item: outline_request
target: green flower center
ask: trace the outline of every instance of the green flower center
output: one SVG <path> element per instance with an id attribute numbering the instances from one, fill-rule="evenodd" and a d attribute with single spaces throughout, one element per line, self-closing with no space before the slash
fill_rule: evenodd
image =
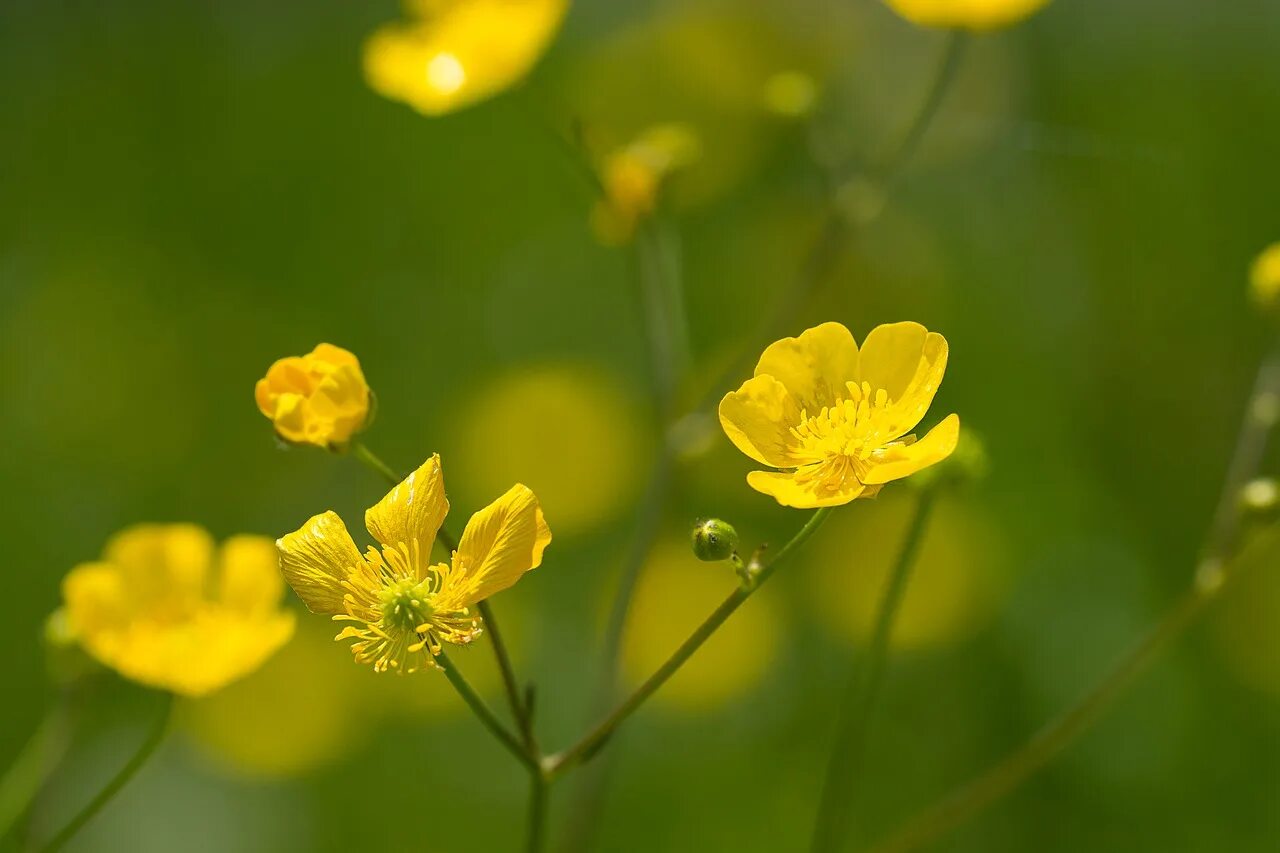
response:
<path id="1" fill-rule="evenodd" d="M 380 590 L 382 621 L 382 628 L 408 632 L 416 632 L 418 627 L 429 621 L 436 612 L 429 602 L 431 587 L 429 581 L 418 581 L 411 579 L 400 579 Z"/>

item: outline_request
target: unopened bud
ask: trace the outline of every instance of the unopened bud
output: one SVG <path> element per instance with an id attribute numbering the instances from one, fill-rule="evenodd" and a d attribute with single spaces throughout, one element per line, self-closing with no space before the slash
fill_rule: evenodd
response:
<path id="1" fill-rule="evenodd" d="M 713 562 L 728 560 L 736 553 L 739 541 L 738 535 L 734 527 L 721 519 L 700 519 L 693 528 L 691 539 L 693 551 L 699 560 Z"/>

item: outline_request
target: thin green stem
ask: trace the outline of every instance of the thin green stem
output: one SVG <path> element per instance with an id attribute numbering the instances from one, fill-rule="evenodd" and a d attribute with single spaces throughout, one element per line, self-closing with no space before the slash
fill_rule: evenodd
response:
<path id="1" fill-rule="evenodd" d="M 544 850 L 546 834 L 546 817 L 549 788 L 549 781 L 540 771 L 531 773 L 528 815 L 526 849 L 529 853 L 540 853 Z"/>
<path id="2" fill-rule="evenodd" d="M 59 850 L 79 832 L 99 811 L 119 793 L 152 756 L 166 736 L 174 702 L 172 694 L 164 694 L 163 707 L 143 741 L 129 760 L 105 786 L 55 835 L 42 848 L 43 853 L 52 853 Z"/>
<path id="3" fill-rule="evenodd" d="M 536 744 L 532 724 L 531 716 L 522 696 L 515 671 L 490 603 L 486 600 L 479 602 L 478 608 L 486 627 L 487 631 L 501 675 L 509 704 L 527 751 L 536 754 Z"/>
<path id="4" fill-rule="evenodd" d="M 916 850 L 954 830 L 1004 797 L 1065 749 L 1107 711 L 1115 699 L 1149 666 L 1162 650 L 1181 635 L 1225 585 L 1243 572 L 1243 568 L 1263 561 L 1258 556 L 1271 558 L 1280 534 L 1273 530 L 1237 556 L 1240 525 L 1239 491 L 1257 473 L 1280 410 L 1280 342 L 1260 366 L 1236 443 L 1207 543 L 1190 588 L 1140 641 L 1119 657 L 1110 670 L 1073 705 L 1000 762 L 908 820 L 902 827 L 872 848 L 873 853 L 904 853 Z"/>
<path id="5" fill-rule="evenodd" d="M 865 776 L 864 758 L 875 705 L 882 685 L 894 623 L 907 587 L 911 571 L 919 552 L 935 500 L 935 489 L 927 488 L 921 492 L 884 590 L 864 663 L 854 668 L 848 683 L 842 725 L 829 761 L 810 849 L 816 853 L 843 850 L 856 810 L 856 798 L 860 788 L 859 783 Z"/>
<path id="6" fill-rule="evenodd" d="M 362 441 L 356 440 L 350 444 L 349 450 L 360 462 L 387 481 L 393 487 L 399 484 L 403 478 L 377 456 Z"/>
<path id="7" fill-rule="evenodd" d="M 68 721 L 70 715 L 63 696 L 49 711 L 0 781 L 0 840 L 4 839 L 27 811 L 31 803 L 65 752 L 69 741 Z"/>
<path id="8" fill-rule="evenodd" d="M 440 651 L 435 655 L 435 659 L 456 691 L 481 722 L 500 743 L 527 768 L 536 773 L 541 771 L 539 762 L 497 717 L 444 652 Z"/>
<path id="9" fill-rule="evenodd" d="M 577 742 L 565 750 L 544 759 L 544 767 L 549 777 L 554 779 L 572 767 L 588 759 L 610 738 L 617 728 L 678 671 L 681 667 L 748 598 L 768 580 L 775 570 L 812 536 L 831 513 L 831 508 L 821 508 L 812 513 L 804 526 L 781 548 L 773 559 L 758 569 L 752 583 L 738 586 L 655 672 L 597 725 Z"/>

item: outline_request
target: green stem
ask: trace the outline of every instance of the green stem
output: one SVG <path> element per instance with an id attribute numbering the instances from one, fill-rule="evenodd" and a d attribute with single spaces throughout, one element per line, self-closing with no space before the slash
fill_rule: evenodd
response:
<path id="1" fill-rule="evenodd" d="M 546 816 L 549 787 L 549 781 L 540 771 L 530 773 L 530 790 L 528 816 L 526 850 L 530 853 L 541 853 L 545 847 L 546 827 Z"/>
<path id="2" fill-rule="evenodd" d="M 67 749 L 69 737 L 68 726 L 69 713 L 63 698 L 50 710 L 0 781 L 0 840 L 4 839 L 27 811 L 31 803 Z"/>
<path id="3" fill-rule="evenodd" d="M 356 440 L 350 444 L 349 450 L 358 460 L 384 479 L 393 487 L 399 484 L 403 478 L 377 456 L 362 441 Z"/>
<path id="4" fill-rule="evenodd" d="M 655 672 L 593 729 L 572 746 L 545 759 L 543 763 L 548 776 L 553 779 L 592 756 L 627 718 L 633 713 L 674 674 L 755 591 L 766 582 L 779 565 L 792 555 L 822 524 L 832 512 L 830 507 L 816 510 L 801 529 L 783 546 L 772 560 L 758 570 L 753 583 L 738 586 Z"/>
<path id="5" fill-rule="evenodd" d="M 515 671 L 491 606 L 485 599 L 479 603 L 478 608 L 486 627 L 503 682 L 510 708 L 519 728 L 526 750 L 536 754 L 535 742 L 530 711 L 523 700 Z"/>
<path id="6" fill-rule="evenodd" d="M 52 853 L 59 850 L 79 832 L 134 776 L 148 761 L 166 735 L 174 702 L 174 695 L 165 693 L 163 707 L 138 749 L 120 771 L 42 848 L 43 853 Z"/>
<path id="7" fill-rule="evenodd" d="M 527 768 L 536 773 L 541 773 L 541 768 L 539 762 L 496 716 L 448 657 L 443 650 L 435 654 L 435 659 L 456 691 L 481 722 L 500 743 Z"/>
<path id="8" fill-rule="evenodd" d="M 815 853 L 842 850 L 855 812 L 859 783 L 865 776 L 864 757 L 875 704 L 882 684 L 893 626 L 907 587 L 911 571 L 919 552 L 935 500 L 934 488 L 926 488 L 920 494 L 897 558 L 889 576 L 877 614 L 864 666 L 854 668 L 849 680 L 842 726 L 828 764 L 810 848 Z"/>
<path id="9" fill-rule="evenodd" d="M 910 819 L 903 827 L 872 848 L 873 853 L 903 853 L 917 849 L 947 834 L 1000 800 L 1066 748 L 1108 710 L 1113 701 L 1143 672 L 1165 647 L 1182 634 L 1217 593 L 1242 572 L 1242 564 L 1252 565 L 1258 552 L 1268 556 L 1280 534 L 1275 532 L 1237 556 L 1240 524 L 1239 490 L 1257 471 L 1276 423 L 1275 410 L 1280 400 L 1280 342 L 1260 366 L 1238 437 L 1205 549 L 1191 587 L 1140 641 L 1123 654 L 1103 677 L 1063 713 L 1003 760 Z"/>

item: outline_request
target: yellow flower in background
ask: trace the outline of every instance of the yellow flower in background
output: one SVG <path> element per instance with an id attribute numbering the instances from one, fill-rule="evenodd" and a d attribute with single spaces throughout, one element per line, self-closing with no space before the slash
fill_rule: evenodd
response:
<path id="1" fill-rule="evenodd" d="M 403 102 L 426 115 L 441 115 L 491 97 L 521 80 L 541 56 L 558 30 L 568 5 L 567 0 L 420 0 L 410 6 L 420 19 L 386 25 L 369 37 L 364 49 L 364 67 L 367 84 L 382 96 Z"/>
<path id="2" fill-rule="evenodd" d="M 659 543 L 639 578 L 629 612 L 622 657 L 623 674 L 631 685 L 638 685 L 662 664 L 686 637 L 722 601 L 736 579 L 722 564 L 699 563 L 691 553 L 686 539 L 682 538 Z M 653 698 L 652 702 L 672 710 L 692 712 L 714 708 L 744 694 L 759 685 L 777 657 L 783 619 L 773 598 L 760 596 L 734 614 Z"/>
<path id="3" fill-rule="evenodd" d="M 234 536 L 216 550 L 208 531 L 190 524 L 144 525 L 127 528 L 108 542 L 101 561 L 79 565 L 65 577 L 62 585 L 69 630 L 95 659 L 133 681 L 187 696 L 205 695 L 256 670 L 294 634 L 294 616 L 279 607 L 283 591 L 275 550 L 270 538 L 246 535 Z"/>
<path id="4" fill-rule="evenodd" d="M 884 0 L 888 5 L 901 16 L 914 23 L 922 26 L 977 30 L 988 30 L 1009 26 L 1020 22 L 1048 4 L 1049 0 Z"/>
<path id="5" fill-rule="evenodd" d="M 1254 302 L 1262 308 L 1271 309 L 1280 304 L 1280 243 L 1274 243 L 1262 251 L 1252 263 L 1250 271 L 1250 291 Z"/>
<path id="6" fill-rule="evenodd" d="M 750 486 L 789 507 L 808 508 L 841 505 L 860 497 L 873 497 L 885 483 L 908 476 L 949 456 L 958 441 L 959 418 L 951 414 L 920 440 L 909 434 L 925 415 L 942 380 L 949 352 L 945 338 L 912 321 L 883 325 L 874 328 L 860 349 L 846 326 L 829 322 L 770 345 L 760 357 L 753 378 L 722 399 L 718 413 L 726 434 L 741 451 L 758 462 L 784 471 L 753 471 L 747 476 Z"/>
<path id="7" fill-rule="evenodd" d="M 639 222 L 656 211 L 661 185 L 671 174 L 695 161 L 700 153 L 700 140 L 692 129 L 682 124 L 662 124 L 650 128 L 633 141 L 609 155 L 602 164 L 600 178 L 607 196 L 597 203 L 592 213 L 592 226 L 598 238 L 609 246 L 624 243 L 633 237 Z"/>
<path id="8" fill-rule="evenodd" d="M 273 422 L 277 434 L 286 441 L 329 448 L 344 445 L 365 426 L 369 418 L 371 395 L 357 358 L 347 350 L 322 342 L 305 356 L 286 357 L 275 362 L 255 387 L 255 399 L 261 412 Z"/>
<path id="9" fill-rule="evenodd" d="M 468 644 L 482 633 L 481 621 L 470 610 L 477 603 L 513 585 L 525 572 L 537 567 L 552 537 L 534 492 L 519 484 L 470 519 L 449 564 L 431 564 L 431 550 L 450 505 L 445 496 L 439 456 L 435 455 L 366 512 L 366 529 L 379 544 L 361 555 L 341 519 L 331 511 L 313 517 L 297 531 L 277 540 L 284 577 L 312 612 L 332 615 L 336 621 L 353 622 L 334 639 L 355 639 L 352 649 L 358 662 L 373 664 L 375 671 L 411 672 L 436 665 L 434 658 L 443 643 Z"/>

